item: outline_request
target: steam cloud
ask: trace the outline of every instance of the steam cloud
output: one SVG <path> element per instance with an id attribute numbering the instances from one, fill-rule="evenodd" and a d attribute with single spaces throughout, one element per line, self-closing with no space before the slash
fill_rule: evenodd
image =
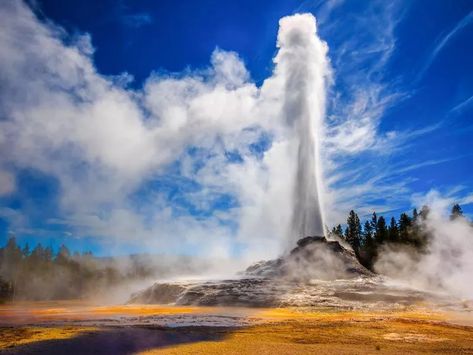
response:
<path id="1" fill-rule="evenodd" d="M 422 198 L 416 198 L 416 203 L 420 205 L 424 204 L 430 206 L 430 212 L 422 225 L 431 237 L 427 252 L 423 254 L 414 253 L 411 249 L 397 250 L 387 248 L 381 254 L 375 266 L 376 270 L 402 282 L 421 289 L 443 293 L 456 297 L 473 300 L 473 285 L 469 281 L 473 272 L 473 225 L 465 218 L 449 219 L 448 212 L 452 204 L 452 200 L 441 196 L 438 192 L 432 191 Z"/>
<path id="2" fill-rule="evenodd" d="M 138 242 L 150 249 L 176 251 L 185 246 L 203 255 L 228 255 L 234 242 L 247 249 L 245 256 L 250 259 L 274 256 L 295 239 L 305 234 L 322 234 L 322 217 L 320 203 L 320 185 L 319 138 L 323 133 L 326 82 L 330 74 L 327 58 L 327 46 L 316 35 L 315 18 L 309 14 L 295 15 L 281 19 L 273 74 L 259 87 L 252 82 L 243 62 L 236 53 L 217 49 L 211 54 L 211 67 L 175 75 L 151 74 L 141 89 L 131 89 L 125 84 L 132 79 L 127 73 L 114 77 L 101 76 L 93 65 L 93 48 L 88 34 L 71 38 L 62 28 L 38 20 L 27 5 L 21 2 L 7 0 L 0 3 L 0 82 L 0 179 L 3 183 L 0 192 L 3 196 L 13 194 L 18 186 L 16 176 L 24 170 L 35 171 L 54 179 L 58 185 L 58 212 L 47 221 L 52 225 L 65 225 L 75 236 L 90 235 L 113 241 L 111 245 Z M 206 217 L 197 217 L 184 207 L 176 206 L 162 190 L 148 188 L 155 179 L 178 181 L 182 196 L 192 208 L 201 211 Z M 12 230 L 19 234 L 30 229 L 27 211 L 18 211 L 2 208 L 0 214 L 10 221 Z M 230 196 L 236 201 L 230 208 L 213 210 L 217 200 Z M 269 146 L 259 151 L 252 148 L 265 142 Z M 140 190 L 145 197 L 137 203 L 134 198 Z M 185 188 L 194 183 L 197 189 Z"/>

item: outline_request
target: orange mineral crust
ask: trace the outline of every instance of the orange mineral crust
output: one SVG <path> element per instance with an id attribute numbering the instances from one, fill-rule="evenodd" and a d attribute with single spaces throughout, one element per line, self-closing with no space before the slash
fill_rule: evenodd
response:
<path id="1" fill-rule="evenodd" d="M 281 354 L 328 353 L 351 354 L 387 353 L 473 353 L 473 330 L 472 315 L 468 312 L 456 313 L 431 309 L 423 305 L 394 310 L 379 309 L 363 310 L 341 310 L 330 308 L 273 308 L 205 307 L 181 307 L 157 305 L 95 305 L 77 301 L 68 302 L 22 302 L 6 304 L 0 307 L 0 319 L 4 325 L 0 329 L 0 351 L 7 349 L 9 353 L 20 354 L 25 352 L 42 353 L 64 353 L 65 349 L 70 353 L 111 353 L 122 354 L 137 353 L 152 354 L 156 353 L 173 354 L 255 354 Z"/>

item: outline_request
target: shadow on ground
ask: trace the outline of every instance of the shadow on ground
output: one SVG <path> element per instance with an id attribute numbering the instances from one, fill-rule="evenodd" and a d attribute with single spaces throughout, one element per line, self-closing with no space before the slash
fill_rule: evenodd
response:
<path id="1" fill-rule="evenodd" d="M 145 327 L 125 327 L 121 328 L 109 328 L 94 332 L 88 332 L 73 338 L 61 340 L 45 340 L 1 350 L 0 354 L 48 354 L 52 355 L 61 354 L 108 354 L 129 354 L 147 350 L 188 343 L 203 341 L 216 341 L 223 340 L 231 331 L 231 329 L 214 328 L 216 329 L 192 327 L 184 327 L 172 329 L 167 328 Z"/>

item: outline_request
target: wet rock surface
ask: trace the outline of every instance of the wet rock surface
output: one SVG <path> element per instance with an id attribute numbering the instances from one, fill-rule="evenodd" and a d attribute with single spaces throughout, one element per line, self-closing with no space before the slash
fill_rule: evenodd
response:
<path id="1" fill-rule="evenodd" d="M 323 237 L 313 236 L 300 239 L 294 249 L 286 255 L 275 260 L 261 261 L 250 266 L 235 279 L 165 283 L 157 283 L 146 289 L 132 295 L 128 303 L 158 303 L 183 305 L 264 307 L 311 306 L 359 308 L 374 304 L 378 306 L 408 305 L 426 298 L 424 293 L 403 288 L 387 286 L 381 277 L 377 276 L 362 266 L 356 258 L 355 254 L 336 241 L 331 241 Z"/>

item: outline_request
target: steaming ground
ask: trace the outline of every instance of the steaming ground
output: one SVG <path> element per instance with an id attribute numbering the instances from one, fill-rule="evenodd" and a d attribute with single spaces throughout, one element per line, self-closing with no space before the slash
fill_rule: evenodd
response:
<path id="1" fill-rule="evenodd" d="M 0 306 L 0 352 L 8 354 L 38 353 L 59 354 L 84 353 L 106 354 L 157 353 L 186 354 L 210 354 L 233 353 L 243 354 L 266 353 L 294 354 L 313 353 L 375 353 L 381 351 L 388 353 L 418 353 L 422 352 L 473 353 L 473 303 L 440 293 L 421 291 L 386 278 L 375 275 L 359 265 L 353 253 L 335 241 L 328 241 L 322 237 L 309 237 L 301 240 L 291 253 L 278 259 L 257 263 L 249 267 L 241 277 L 228 280 L 186 281 L 158 283 L 132 296 L 131 301 L 136 304 L 108 306 L 91 305 L 84 302 L 21 302 Z"/>
<path id="2" fill-rule="evenodd" d="M 435 190 L 415 202 L 430 206 L 430 213 L 420 226 L 430 234 L 430 241 L 426 253 L 417 254 L 408 248 L 399 249 L 387 246 L 381 251 L 375 266 L 380 273 L 414 287 L 426 290 L 448 294 L 452 296 L 473 300 L 473 285 L 470 281 L 473 274 L 473 225 L 468 219 L 463 217 L 452 219 L 448 217 L 448 206 L 452 204 L 451 199 L 442 198 Z"/>
<path id="3" fill-rule="evenodd" d="M 321 237 L 307 237 L 298 241 L 297 246 L 289 253 L 277 259 L 259 262 L 250 266 L 236 278 L 221 280 L 200 280 L 173 282 L 157 282 L 150 287 L 132 295 L 128 303 L 165 304 L 209 306 L 272 307 L 308 307 L 342 309 L 395 309 L 418 304 L 422 302 L 429 303 L 440 309 L 462 309 L 470 303 L 444 292 L 415 288 L 411 283 L 396 281 L 387 277 L 374 274 L 359 263 L 353 251 L 342 246 L 339 242 Z"/>
<path id="4" fill-rule="evenodd" d="M 308 283 L 286 282 L 273 282 L 262 279 L 248 279 L 213 281 L 201 281 L 170 283 L 158 283 L 149 289 L 132 297 L 129 303 L 157 303 L 185 305 L 220 306 L 264 307 L 305 307 L 328 308 L 348 310 L 400 309 L 407 306 L 411 306 L 421 303 L 428 303 L 434 305 L 439 309 L 463 310 L 467 304 L 461 299 L 456 299 L 443 294 L 428 293 L 424 291 L 412 289 L 405 285 L 397 285 L 392 281 L 378 277 L 374 278 L 343 279 L 330 281 L 314 280 Z"/>

